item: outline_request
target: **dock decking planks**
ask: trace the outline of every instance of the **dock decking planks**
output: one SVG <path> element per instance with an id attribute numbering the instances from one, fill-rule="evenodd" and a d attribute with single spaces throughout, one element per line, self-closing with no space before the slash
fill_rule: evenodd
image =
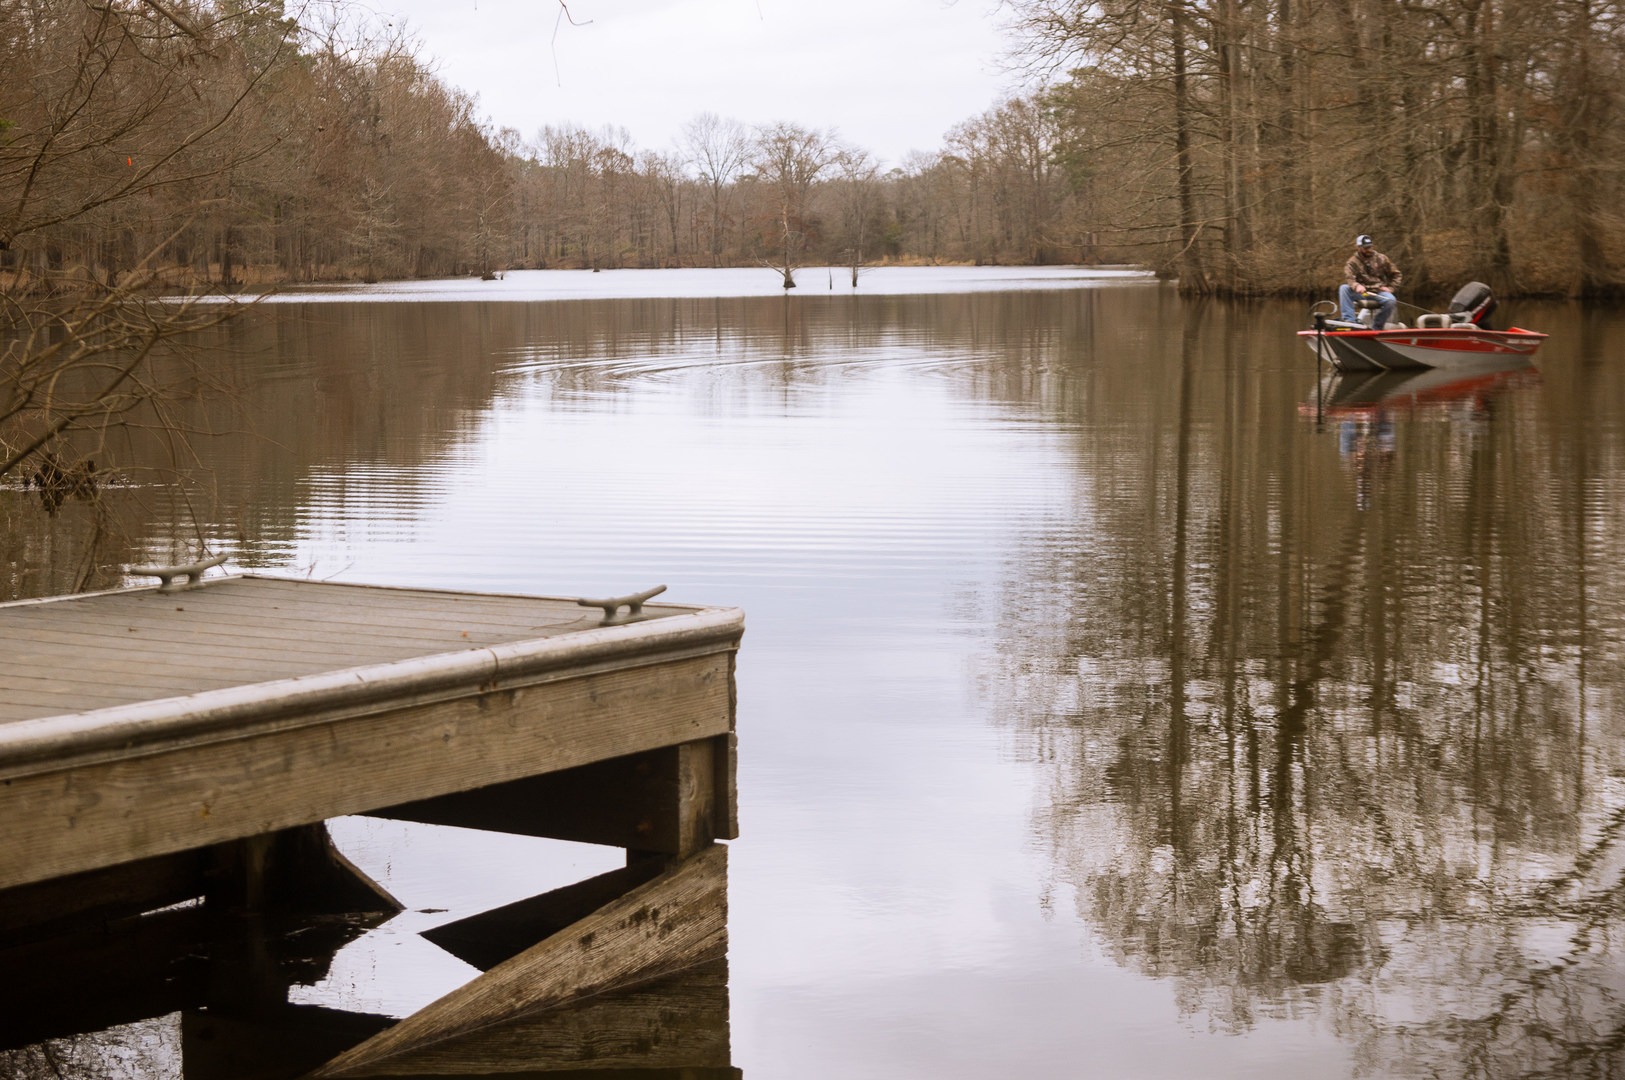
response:
<path id="1" fill-rule="evenodd" d="M 165 594 L 149 590 L 108 593 L 51 602 L 0 606 L 0 724 L 17 720 L 347 668 L 409 660 L 420 656 L 557 636 L 596 627 L 602 612 L 562 600 L 240 577 L 214 580 L 201 589 Z M 697 608 L 650 604 L 645 610 L 653 617 L 692 612 Z"/>

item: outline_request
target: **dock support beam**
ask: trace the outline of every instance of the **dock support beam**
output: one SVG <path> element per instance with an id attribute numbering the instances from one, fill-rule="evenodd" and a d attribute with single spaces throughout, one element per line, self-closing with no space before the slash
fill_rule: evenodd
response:
<path id="1" fill-rule="evenodd" d="M 318 914 L 400 912 L 404 906 L 351 862 L 334 845 L 324 822 L 282 830 L 212 847 L 205 897 L 209 905 L 232 910 L 263 911 L 292 910 Z"/>
<path id="2" fill-rule="evenodd" d="M 285 910 L 319 914 L 396 913 L 403 906 L 335 849 L 324 822 L 169 855 L 152 857 L 0 891 L 0 947 L 13 940 L 30 940 L 97 929 L 148 912 L 201 899 L 214 909 L 257 912 Z"/>
<path id="3" fill-rule="evenodd" d="M 627 850 L 629 863 L 649 858 L 670 859 L 690 856 L 713 841 L 737 837 L 735 801 L 735 736 L 730 733 L 469 791 L 369 811 L 367 816 L 480 829 L 621 847 Z"/>
<path id="4" fill-rule="evenodd" d="M 578 888 L 521 902 L 447 929 L 463 943 L 483 952 L 489 932 L 530 926 L 540 934 L 571 918 L 568 908 L 593 906 L 587 893 L 614 892 L 637 877 L 646 878 L 518 953 L 496 961 L 484 974 L 315 1071 L 320 1078 L 480 1075 L 512 1069 L 516 1056 L 535 1075 L 555 1070 L 684 1069 L 730 1069 L 726 1016 L 727 848 L 713 843 L 655 873 L 645 864 L 613 871 Z M 673 999 L 656 988 L 657 979 L 685 975 Z M 459 948 L 466 960 L 479 958 Z M 616 991 L 634 991 L 616 1000 Z"/>

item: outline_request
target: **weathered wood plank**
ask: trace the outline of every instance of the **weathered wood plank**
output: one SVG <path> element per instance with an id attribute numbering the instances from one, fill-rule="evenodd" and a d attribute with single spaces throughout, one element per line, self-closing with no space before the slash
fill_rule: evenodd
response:
<path id="1" fill-rule="evenodd" d="M 463 697 L 417 704 L 363 702 L 370 711 L 307 714 L 293 698 L 284 719 L 243 726 L 228 709 L 217 728 L 182 733 L 138 750 L 95 742 L 105 733 L 95 726 L 84 737 L 88 748 L 69 761 L 44 754 L 50 746 L 21 747 L 0 792 L 0 816 L 10 834 L 0 850 L 0 888 L 262 833 L 702 738 L 726 734 L 731 728 L 728 652 L 567 677 L 557 672 L 513 676 L 514 684 Z M 5 736 L 23 725 L 0 726 L 0 765 L 5 764 Z M 185 714 L 187 724 L 214 720 Z"/>
<path id="2" fill-rule="evenodd" d="M 390 1062 L 392 1076 L 470 1077 L 512 1073 L 516 1069 L 531 1077 L 568 1076 L 649 1080 L 733 1080 L 739 1075 L 732 1069 L 727 961 L 716 959 L 647 983 L 605 993 L 447 1039 Z"/>
<path id="3" fill-rule="evenodd" d="M 123 703 L 128 698 L 128 694 L 113 691 L 97 694 L 77 694 L 70 702 L 64 700 L 63 689 L 59 686 L 36 690 L 7 688 L 8 700 L 17 711 L 19 716 L 42 716 L 57 715 L 74 707 L 104 708 Z"/>
<path id="4" fill-rule="evenodd" d="M 714 825 L 717 839 L 731 840 L 740 837 L 739 826 L 737 784 L 737 773 L 738 741 L 736 732 L 731 732 L 726 736 L 715 741 L 714 746 L 718 759 L 714 766 L 718 782 L 715 792 L 716 802 Z"/>
<path id="5" fill-rule="evenodd" d="M 388 641 L 392 631 L 429 640 L 466 632 L 502 640 L 544 636 L 595 627 L 601 613 L 552 603 L 527 612 L 490 613 L 411 605 L 356 607 L 314 602 L 270 611 L 253 604 L 192 602 L 166 606 L 130 604 L 116 610 L 64 612 L 46 620 L 36 611 L 22 618 L 7 616 L 5 636 L 38 640 L 56 635 L 72 639 L 117 638 L 132 631 L 208 641 L 221 633 L 232 639 L 243 638 L 247 625 L 253 625 L 252 637 L 296 643 L 312 634 L 341 642 L 349 636 L 371 636 Z"/>
<path id="6" fill-rule="evenodd" d="M 103 708 L 139 700 L 149 700 L 332 670 L 332 653 L 312 652 L 301 658 L 244 651 L 240 657 L 223 653 L 199 654 L 188 664 L 150 663 L 138 658 L 104 659 L 99 663 L 52 675 L 7 677 L 7 712 L 18 712 L 12 719 L 30 719 L 19 712 L 23 701 L 31 699 L 50 703 L 57 711 L 41 716 Z M 59 656 L 44 654 L 34 658 L 17 657 L 17 662 L 35 665 L 42 673 L 61 660 Z"/>
<path id="7" fill-rule="evenodd" d="M 424 931 L 421 936 L 480 970 L 485 972 L 545 939 L 561 931 L 658 876 L 666 867 L 652 861 L 643 861 Z"/>
<path id="8" fill-rule="evenodd" d="M 438 1047 L 461 1057 L 471 1045 L 453 1043 L 514 1019 L 672 973 L 695 964 L 726 958 L 726 848 L 715 844 L 580 921 L 506 961 L 359 1046 L 340 1055 L 312 1075 L 322 1078 L 443 1072 L 441 1064 L 430 1059 Z"/>
<path id="9" fill-rule="evenodd" d="M 0 606 L 0 724 L 62 712 L 86 711 L 116 703 L 196 693 L 227 686 L 405 660 L 420 656 L 574 635 L 593 630 L 599 615 L 568 600 L 453 593 L 245 577 L 216 580 L 203 589 L 171 595 L 137 589 Z M 657 620 L 701 610 L 677 605 L 651 605 L 645 610 Z M 40 672 L 51 673 L 46 686 L 39 685 Z"/>
<path id="10" fill-rule="evenodd" d="M 321 672 L 343 667 L 388 663 L 423 656 L 488 647 L 502 642 L 477 638 L 427 638 L 404 633 L 398 637 L 346 640 L 314 634 L 295 646 L 267 639 L 226 647 L 206 639 L 158 642 L 151 638 L 78 639 L 61 636 L 6 652 L 5 690 L 9 701 L 12 690 L 49 690 L 59 697 L 98 690 L 128 702 L 158 696 L 147 691 L 167 691 L 162 696 L 193 693 L 220 685 L 241 685 Z M 76 667 L 64 667 L 64 657 L 70 653 L 82 656 Z M 117 675 L 119 682 L 108 684 L 107 675 Z"/>
<path id="11" fill-rule="evenodd" d="M 0 717 L 15 712 L 24 697 L 50 702 L 66 711 L 82 711 L 103 702 L 123 703 L 326 672 L 345 667 L 402 662 L 416 658 L 490 647 L 504 642 L 454 638 L 433 641 L 404 634 L 397 639 L 353 642 L 339 650 L 333 641 L 313 640 L 291 650 L 269 640 L 228 648 L 205 643 L 195 649 L 167 644 L 164 654 L 150 651 L 153 641 L 113 640 L 124 649 L 107 646 L 98 651 L 95 640 L 61 642 L 54 650 L 24 647 L 7 653 L 2 690 L 7 696 Z M 69 667 L 63 658 L 70 653 L 80 658 Z"/>
<path id="12" fill-rule="evenodd" d="M 0 627 L 29 627 L 31 632 L 55 627 L 85 633 L 106 632 L 107 627 L 142 623 L 171 627 L 217 623 L 235 635 L 249 624 L 311 628 L 329 625 L 386 631 L 391 625 L 421 633 L 489 627 L 492 632 L 528 638 L 547 631 L 594 626 L 601 613 L 578 606 L 573 600 L 543 597 L 512 597 L 241 577 L 221 580 L 200 591 L 164 595 L 152 590 L 136 590 L 0 605 L 6 615 Z M 644 610 L 653 617 L 693 611 L 695 606 L 652 602 Z"/>
<path id="13" fill-rule="evenodd" d="M 583 632 L 556 639 L 534 639 L 428 656 L 414 656 L 396 663 L 325 671 L 314 675 L 234 687 L 229 690 L 131 702 L 127 706 L 81 715 L 60 715 L 0 725 L 0 777 L 30 771 L 30 763 L 42 760 L 51 768 L 67 768 L 84 755 L 100 751 L 115 757 L 161 749 L 161 744 L 178 740 L 197 741 L 207 736 L 237 737 L 254 726 L 313 724 L 399 705 L 418 704 L 468 695 L 473 688 L 517 687 L 737 648 L 743 622 L 737 610 L 719 609 L 673 618 Z"/>
<path id="14" fill-rule="evenodd" d="M 513 640 L 512 635 L 488 634 L 466 638 L 446 631 L 424 632 L 402 627 L 397 635 L 359 628 L 348 630 L 311 625 L 303 635 L 275 636 L 273 627 L 260 624 L 255 635 L 229 638 L 201 623 L 177 630 L 146 620 L 124 620 L 121 626 L 94 631 L 65 628 L 42 628 L 13 650 L 17 656 L 27 651 L 33 661 L 60 659 L 68 652 L 79 651 L 94 665 L 111 660 L 156 669 L 170 667 L 185 671 L 205 666 L 209 660 L 251 661 L 262 658 L 284 657 L 295 663 L 317 660 L 326 668 L 492 644 L 502 640 Z M 74 671 L 62 671 L 61 676 L 71 678 Z M 531 637 L 547 636 L 533 631 Z"/>

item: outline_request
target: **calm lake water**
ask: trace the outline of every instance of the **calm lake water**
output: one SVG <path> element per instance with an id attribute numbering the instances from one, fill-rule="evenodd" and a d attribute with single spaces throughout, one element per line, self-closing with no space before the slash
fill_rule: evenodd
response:
<path id="1" fill-rule="evenodd" d="M 1313 356 L 1294 339 L 1306 303 L 1199 304 L 1134 275 L 961 269 L 869 272 L 855 293 L 836 272 L 808 270 L 788 297 L 769 271 L 550 274 L 287 295 L 217 332 L 208 345 L 229 392 L 186 405 L 197 461 L 159 457 L 105 494 L 127 562 L 228 551 L 232 568 L 359 582 L 573 596 L 623 594 L 663 582 L 673 602 L 739 605 L 748 615 L 739 671 L 740 838 L 731 844 L 729 990 L 732 1062 L 746 1078 L 1492 1077 L 1618 1075 L 1625 1059 L 1625 312 L 1546 303 L 1505 304 L 1502 316 L 1551 334 L 1535 368 L 1452 384 L 1320 385 Z M 413 909 L 346 946 L 297 1002 L 399 1017 L 475 974 L 418 932 L 619 864 L 621 852 L 355 819 L 334 823 L 340 846 Z M 0 491 L 7 597 L 50 594 L 72 584 L 92 521 L 78 503 L 48 524 L 30 492 Z M 182 1076 L 179 1018 L 167 1013 L 44 1047 L 84 1077 Z M 23 1076 L 43 1049 L 3 1057 Z"/>

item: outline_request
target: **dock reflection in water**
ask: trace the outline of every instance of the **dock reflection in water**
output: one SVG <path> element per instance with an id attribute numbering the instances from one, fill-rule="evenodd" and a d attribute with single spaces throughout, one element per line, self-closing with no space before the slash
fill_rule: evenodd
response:
<path id="1" fill-rule="evenodd" d="M 425 933 L 485 975 L 404 1020 L 290 1001 L 290 991 L 328 978 L 333 953 L 387 916 L 304 919 L 221 915 L 200 905 L 150 915 L 97 931 L 5 951 L 7 970 L 32 974 L 0 983 L 0 1009 L 6 1015 L 0 1073 L 10 1078 L 112 1075 L 185 1077 L 189 1080 L 289 1080 L 298 1077 L 547 1075 L 566 1078 L 583 1069 L 599 1080 L 627 1072 L 643 1079 L 732 1080 L 727 977 L 725 848 L 716 845 L 683 867 L 681 888 L 667 888 L 657 867 L 632 867 Z M 637 895 L 633 921 L 646 921 L 650 908 L 687 906 L 707 927 L 681 955 L 662 939 L 663 962 L 628 980 L 584 973 L 579 957 L 584 939 L 614 934 L 613 925 L 592 912 L 639 881 L 656 887 Z M 648 963 L 648 956 L 609 958 L 612 965 Z M 518 1016 L 510 1016 L 515 999 L 535 1001 Z M 560 989 L 551 997 L 537 997 L 549 980 Z M 156 1046 L 163 1052 L 143 1063 L 141 1053 Z"/>

